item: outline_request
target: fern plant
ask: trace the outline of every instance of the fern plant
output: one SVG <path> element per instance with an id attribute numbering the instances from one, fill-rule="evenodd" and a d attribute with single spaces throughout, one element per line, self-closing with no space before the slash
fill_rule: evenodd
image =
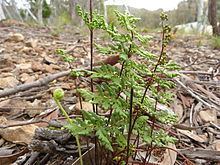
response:
<path id="1" fill-rule="evenodd" d="M 172 99 L 172 94 L 168 90 L 174 86 L 171 79 L 176 76 L 173 71 L 179 68 L 176 64 L 169 60 L 166 53 L 166 47 L 170 40 L 170 35 L 171 27 L 165 24 L 168 19 L 166 14 L 162 13 L 161 18 L 162 33 L 161 50 L 159 55 L 153 54 L 147 51 L 147 44 L 152 37 L 142 35 L 138 32 L 135 25 L 139 19 L 131 15 L 121 13 L 115 10 L 118 28 L 112 23 L 107 23 L 102 15 L 95 11 L 92 14 L 93 18 L 91 22 L 89 13 L 84 11 L 81 7 L 77 6 L 77 11 L 90 30 L 101 30 L 103 33 L 107 33 L 111 41 L 108 46 L 103 47 L 103 45 L 95 44 L 97 51 L 107 56 L 118 55 L 120 67 L 103 63 L 100 67 L 88 72 L 91 79 L 95 80 L 97 79 L 103 81 L 96 85 L 93 92 L 86 89 L 79 89 L 79 92 L 84 99 L 92 104 L 96 107 L 94 112 L 90 112 L 82 111 L 82 118 L 77 118 L 72 122 L 64 127 L 75 136 L 87 136 L 91 138 L 96 137 L 98 140 L 98 148 L 100 156 L 103 160 L 99 160 L 96 164 L 107 162 L 123 164 L 128 163 L 129 157 L 135 157 L 137 148 L 139 147 L 139 143 L 144 143 L 150 147 L 157 146 L 163 146 L 174 142 L 174 138 L 167 134 L 163 127 L 155 127 L 155 125 L 171 124 L 176 121 L 175 115 L 166 111 L 158 109 L 158 104 L 168 104 Z M 99 114 L 100 109 L 105 112 L 104 116 Z M 73 75 L 83 75 L 78 72 Z"/>

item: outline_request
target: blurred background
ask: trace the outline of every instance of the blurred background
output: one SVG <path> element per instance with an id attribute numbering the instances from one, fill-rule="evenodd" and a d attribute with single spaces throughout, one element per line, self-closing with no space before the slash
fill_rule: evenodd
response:
<path id="1" fill-rule="evenodd" d="M 159 16 L 162 11 L 166 11 L 169 16 L 169 24 L 179 29 L 179 31 L 204 33 L 220 35 L 220 25 L 217 23 L 220 19 L 220 0 L 152 0 L 93 0 L 94 7 L 99 13 L 104 15 L 106 20 L 111 23 L 115 18 L 113 10 L 118 10 L 127 12 L 142 19 L 138 24 L 138 28 L 146 32 L 154 30 L 160 27 L 160 21 Z M 84 8 L 88 9 L 88 1 L 84 0 L 0 0 L 0 20 L 8 19 L 12 19 L 32 24 L 51 26 L 62 28 L 63 26 L 70 25 L 82 26 L 83 24 L 81 20 L 77 15 L 74 7 L 78 4 Z"/>

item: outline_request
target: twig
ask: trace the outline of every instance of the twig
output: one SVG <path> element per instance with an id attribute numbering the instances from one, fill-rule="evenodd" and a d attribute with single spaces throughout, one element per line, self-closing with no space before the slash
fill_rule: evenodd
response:
<path id="1" fill-rule="evenodd" d="M 202 99 L 197 95 L 190 90 L 192 89 L 190 89 L 183 84 L 182 82 L 177 79 L 174 80 L 182 87 L 193 97 L 204 104 L 205 105 L 209 107 L 210 108 L 214 108 L 218 110 L 219 112 L 220 110 L 220 108 L 216 106 L 212 105 L 208 103 Z"/>
<path id="2" fill-rule="evenodd" d="M 73 52 L 74 52 L 74 50 L 78 48 L 82 48 L 87 55 L 88 53 L 88 52 L 84 46 L 80 45 L 75 45 L 77 46 L 72 47 L 66 51 L 67 54 Z"/>
<path id="3" fill-rule="evenodd" d="M 24 84 L 3 90 L 4 91 L 0 91 L 0 98 L 15 94 L 19 92 L 25 91 L 35 87 L 40 87 L 46 85 L 54 80 L 55 80 L 62 77 L 69 75 L 71 73 L 71 70 L 66 70 L 68 71 L 64 71 L 57 73 L 49 75 L 43 78 L 33 82 Z M 79 68 L 77 69 L 73 69 L 72 71 L 79 71 L 88 70 L 92 68 Z M 104 63 L 107 64 L 109 64 L 110 63 L 105 63 L 105 59 L 102 63 L 101 61 L 99 65 L 98 63 L 93 69 L 97 67 L 98 67 Z M 112 64 L 115 65 L 115 64 L 116 63 Z M 110 64 L 111 65 L 111 62 Z"/>
<path id="4" fill-rule="evenodd" d="M 194 109 L 195 105 L 193 103 L 190 109 L 190 116 L 189 120 L 191 128 L 193 125 L 193 119 Z"/>
<path id="5" fill-rule="evenodd" d="M 195 75 L 199 74 L 208 75 L 213 75 L 213 73 L 211 73 L 203 71 L 179 71 L 179 73 L 184 74 L 191 74 Z M 218 75 L 219 77 L 220 73 L 216 75 Z"/>
<path id="6" fill-rule="evenodd" d="M 212 122 L 210 122 L 210 125 L 218 129 L 219 131 L 220 129 L 220 127 L 214 123 Z"/>
<path id="7" fill-rule="evenodd" d="M 66 76 L 70 74 L 71 70 L 67 70 L 69 71 L 65 71 L 50 75 L 36 81 L 29 83 L 24 84 L 17 86 L 16 86 L 13 88 L 6 89 L 2 91 L 0 91 L 0 98 L 3 97 L 7 96 L 20 92 L 25 91 L 34 87 L 40 87 L 46 85 L 50 82 L 51 82 L 56 79 L 58 79 L 58 78 Z"/>
<path id="8" fill-rule="evenodd" d="M 43 122 L 49 124 L 49 122 L 45 120 L 38 120 L 34 121 L 30 121 L 26 122 L 27 121 L 18 123 L 15 124 L 5 125 L 0 125 L 0 129 L 5 129 L 10 127 L 14 127 L 28 125 L 32 124 L 41 123 Z"/>
<path id="9" fill-rule="evenodd" d="M 23 121 L 19 123 L 6 125 L 0 125 L 0 129 L 6 129 L 4 128 L 14 127 L 28 125 L 32 124 L 41 123 L 43 122 L 48 124 L 50 125 L 54 125 L 52 121 L 48 121 L 41 119 L 33 121 Z M 68 117 L 72 118 L 79 117 L 83 117 L 80 115 L 71 115 Z M 58 117 L 57 120 L 61 120 L 66 119 L 65 117 Z"/>

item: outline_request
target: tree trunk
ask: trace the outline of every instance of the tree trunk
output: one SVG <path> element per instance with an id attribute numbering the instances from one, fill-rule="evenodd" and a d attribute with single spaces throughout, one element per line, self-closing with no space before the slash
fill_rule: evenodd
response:
<path id="1" fill-rule="evenodd" d="M 14 13 L 15 19 L 16 19 L 20 21 L 24 21 L 23 20 L 18 9 L 16 5 L 16 1 L 15 0 L 11 0 L 11 6 Z"/>
<path id="2" fill-rule="evenodd" d="M 197 29 L 200 33 L 202 30 L 203 20 L 204 16 L 203 11 L 204 13 L 204 4 L 203 0 L 197 0 L 197 24 L 198 22 L 197 27 Z"/>
<path id="3" fill-rule="evenodd" d="M 38 21 L 42 26 L 43 24 L 43 18 L 42 14 L 43 8 L 43 0 L 38 0 L 36 1 L 37 11 L 37 17 Z"/>
<path id="4" fill-rule="evenodd" d="M 75 5 L 76 1 L 74 0 L 69 0 L 69 12 L 71 19 L 71 20 L 75 20 L 74 19 L 76 15 L 75 11 L 75 7 L 76 3 Z"/>
<path id="5" fill-rule="evenodd" d="M 107 11 L 107 5 L 104 1 L 104 17 L 106 21 L 108 21 L 107 18 L 108 18 Z"/>
<path id="6" fill-rule="evenodd" d="M 209 5 L 208 13 L 208 17 L 209 21 L 212 26 L 213 30 L 213 35 L 218 36 L 220 36 L 220 28 L 218 27 L 217 20 L 217 7 L 216 0 L 209 0 L 209 4 L 208 7 Z"/>
<path id="7" fill-rule="evenodd" d="M 6 18 L 4 13 L 2 5 L 3 5 L 3 4 L 2 0 L 0 0 L 0 20 L 2 20 Z"/>

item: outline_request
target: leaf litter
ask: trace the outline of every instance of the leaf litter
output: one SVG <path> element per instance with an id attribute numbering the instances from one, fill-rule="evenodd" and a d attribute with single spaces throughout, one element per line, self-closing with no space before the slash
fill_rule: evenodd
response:
<path id="1" fill-rule="evenodd" d="M 178 124 L 171 128 L 171 131 L 175 133 L 178 143 L 173 147 L 176 152 L 168 150 L 167 157 L 162 160 L 163 164 L 177 164 L 184 161 L 183 155 L 196 164 L 208 164 L 220 161 L 220 119 L 220 105 L 219 82 L 220 76 L 218 67 L 220 54 L 220 50 L 214 50 L 210 47 L 206 38 L 201 36 L 175 36 L 169 47 L 168 55 L 182 67 L 179 78 L 175 80 L 176 85 L 174 102 L 170 106 L 164 108 L 170 109 L 178 115 Z M 1 145 L 0 146 L 0 162 L 8 163 L 25 161 L 42 162 L 39 158 L 43 158 L 47 160 L 47 164 L 74 162 L 75 158 L 68 156 L 59 155 L 61 151 L 65 153 L 77 153 L 75 144 L 70 144 L 69 148 L 63 144 L 60 144 L 60 140 L 68 141 L 69 134 L 65 132 L 53 132 L 57 137 L 51 137 L 52 141 L 35 134 L 35 128 L 42 128 L 52 124 L 55 127 L 62 127 L 65 122 L 57 110 L 55 104 L 51 98 L 52 90 L 61 86 L 66 90 L 67 96 L 63 102 L 64 106 L 69 111 L 71 118 L 80 114 L 80 105 L 77 99 L 76 85 L 85 87 L 89 84 L 85 81 L 79 83 L 68 75 L 67 71 L 63 76 L 53 79 L 46 84 L 39 87 L 32 87 L 27 90 L 0 97 L 0 112 L 2 116 L 0 124 Z M 76 31 L 70 32 L 63 31 L 59 36 L 53 36 L 50 28 L 35 28 L 24 25 L 17 24 L 7 25 L 1 27 L 0 42 L 0 94 L 7 88 L 9 89 L 27 83 L 32 83 L 47 76 L 74 68 L 84 68 L 88 66 L 89 60 L 89 43 L 87 39 Z M 35 148 L 39 154 L 34 156 L 34 152 L 28 151 L 28 144 L 34 146 L 30 139 L 34 136 L 35 143 L 43 142 L 47 145 L 55 147 L 55 155 L 45 155 L 38 151 L 46 148 Z M 64 63 L 56 53 L 56 49 L 63 49 L 76 59 L 72 64 Z M 160 37 L 154 34 L 155 38 L 151 46 L 154 53 L 160 52 L 157 43 Z M 89 111 L 91 107 L 90 103 L 83 102 L 85 108 Z M 11 129 L 17 133 L 13 138 L 12 133 L 7 133 Z M 104 58 L 97 53 L 96 60 Z M 52 151 L 51 147 L 46 151 Z M 99 38 L 95 40 L 102 42 Z M 201 42 L 204 44 L 198 46 Z M 184 164 L 190 164 L 188 161 Z M 46 134 L 51 132 L 43 132 Z M 85 150 L 87 146 L 83 146 Z"/>

